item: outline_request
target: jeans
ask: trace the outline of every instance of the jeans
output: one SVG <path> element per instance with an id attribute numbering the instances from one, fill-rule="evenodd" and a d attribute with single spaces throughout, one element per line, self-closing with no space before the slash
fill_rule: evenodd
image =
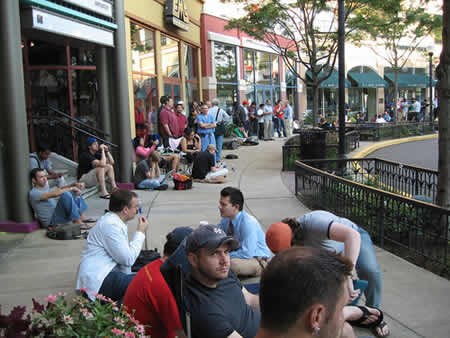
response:
<path id="1" fill-rule="evenodd" d="M 224 135 L 220 135 L 222 136 L 215 136 L 215 138 L 216 146 L 217 150 L 215 154 L 215 159 L 216 163 L 219 162 L 220 162 L 221 156 L 222 147 L 223 143 Z"/>
<path id="2" fill-rule="evenodd" d="M 356 264 L 356 270 L 360 279 L 368 281 L 368 286 L 364 292 L 366 299 L 366 306 L 375 307 L 379 308 L 381 304 L 382 288 L 382 275 L 375 254 L 374 248 L 369 234 L 362 228 L 358 227 L 356 230 L 360 233 L 361 243 L 360 252 Z M 337 252 L 343 252 L 344 247 L 344 243 L 332 241 L 330 241 L 331 244 Z"/>
<path id="3" fill-rule="evenodd" d="M 208 145 L 211 144 L 216 144 L 214 135 L 215 134 L 211 133 L 202 134 L 204 133 L 198 135 L 201 137 L 201 151 L 205 151 Z"/>
<path id="4" fill-rule="evenodd" d="M 84 213 L 88 208 L 82 196 L 78 196 L 73 193 L 69 192 L 64 192 L 60 197 L 58 202 L 56 206 L 49 224 L 51 225 L 62 224 L 66 224 L 76 220 L 80 218 L 82 213 Z"/>
<path id="5" fill-rule="evenodd" d="M 166 184 L 165 181 L 160 182 L 164 177 L 164 175 L 161 175 L 158 179 L 152 178 L 153 179 L 148 178 L 140 182 L 137 186 L 138 189 L 153 189 L 162 185 Z"/>
<path id="6" fill-rule="evenodd" d="M 277 118 L 278 122 L 277 125 L 277 129 L 278 137 L 282 138 L 282 133 L 284 137 L 286 137 L 286 132 L 284 123 L 284 119 Z"/>
<path id="7" fill-rule="evenodd" d="M 98 294 L 102 294 L 103 296 L 111 298 L 113 300 L 121 303 L 129 284 L 130 284 L 135 275 L 133 274 L 127 274 L 123 272 L 119 271 L 114 268 L 104 279 Z"/>

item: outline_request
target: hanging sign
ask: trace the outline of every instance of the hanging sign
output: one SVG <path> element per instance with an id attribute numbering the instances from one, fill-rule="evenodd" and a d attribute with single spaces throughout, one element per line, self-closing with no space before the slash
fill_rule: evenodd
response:
<path id="1" fill-rule="evenodd" d="M 188 32 L 189 28 L 189 18 L 187 10 L 185 4 L 185 0 L 166 0 L 165 11 L 166 22 L 179 28 Z"/>

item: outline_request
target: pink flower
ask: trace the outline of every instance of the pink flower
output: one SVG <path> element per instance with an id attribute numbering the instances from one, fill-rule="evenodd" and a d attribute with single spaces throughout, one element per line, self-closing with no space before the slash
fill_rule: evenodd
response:
<path id="1" fill-rule="evenodd" d="M 86 310 L 87 311 L 82 311 L 82 313 L 85 318 L 85 319 L 89 320 L 87 319 L 92 319 L 94 317 L 92 313 Z"/>
<path id="2" fill-rule="evenodd" d="M 114 320 L 116 322 L 120 325 L 123 326 L 125 325 L 125 323 L 124 319 L 123 319 L 119 317 L 115 317 Z"/>
<path id="3" fill-rule="evenodd" d="M 63 321 L 67 324 L 73 324 L 73 320 L 71 316 L 69 315 L 64 315 L 63 317 Z"/>
<path id="4" fill-rule="evenodd" d="M 137 325 L 136 326 L 136 330 L 137 330 L 139 334 L 143 334 L 145 333 L 145 329 L 143 325 L 139 324 Z"/>
<path id="5" fill-rule="evenodd" d="M 125 337 L 129 337 L 134 338 L 136 337 L 134 333 L 132 332 L 125 332 Z"/>
<path id="6" fill-rule="evenodd" d="M 114 311 L 119 311 L 119 308 L 116 306 L 115 306 L 111 309 Z"/>
<path id="7" fill-rule="evenodd" d="M 79 289 L 82 293 L 83 292 L 87 294 L 88 292 L 86 288 L 81 288 Z"/>
<path id="8" fill-rule="evenodd" d="M 116 335 L 119 336 L 123 334 L 123 330 L 122 330 L 115 328 L 110 330 L 112 331 L 111 332 Z"/>
<path id="9" fill-rule="evenodd" d="M 45 298 L 45 302 L 46 301 L 49 303 L 53 303 L 57 300 L 57 296 L 55 295 L 50 294 L 49 296 Z"/>

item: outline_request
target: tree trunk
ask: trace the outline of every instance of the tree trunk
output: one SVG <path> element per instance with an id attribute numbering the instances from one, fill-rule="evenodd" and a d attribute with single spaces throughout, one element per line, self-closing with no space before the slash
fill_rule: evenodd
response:
<path id="1" fill-rule="evenodd" d="M 394 123 L 398 122 L 398 111 L 397 106 L 399 98 L 398 87 L 398 71 L 397 68 L 394 72 L 394 96 L 395 102 L 394 100 L 395 106 L 394 104 L 393 121 Z M 400 107 L 401 109 L 401 106 Z"/>
<path id="2" fill-rule="evenodd" d="M 442 37 L 443 45 L 439 64 L 436 71 L 438 79 L 438 83 L 437 87 L 439 107 L 439 161 L 438 163 L 439 171 L 437 203 L 444 208 L 450 208 L 450 135 L 449 131 L 450 127 L 450 120 L 448 115 L 450 111 L 450 23 L 450 0 L 444 0 L 443 9 L 443 28 Z"/>
<path id="3" fill-rule="evenodd" d="M 320 91 L 319 86 L 313 86 L 313 112 L 312 110 L 313 126 L 316 127 L 318 123 L 317 117 L 318 119 L 319 105 L 319 97 Z"/>

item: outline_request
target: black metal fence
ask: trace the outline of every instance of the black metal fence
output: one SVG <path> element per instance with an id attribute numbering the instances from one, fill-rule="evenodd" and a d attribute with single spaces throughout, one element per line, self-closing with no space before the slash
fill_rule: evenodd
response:
<path id="1" fill-rule="evenodd" d="M 450 211 L 435 205 L 389 192 L 357 182 L 360 179 L 367 179 L 364 170 L 372 169 L 373 172 L 377 170 L 377 159 L 365 159 L 361 161 L 347 160 L 297 161 L 295 173 L 295 191 L 297 196 L 308 206 L 313 209 L 324 209 L 350 219 L 364 228 L 370 233 L 374 242 L 380 246 L 398 255 L 443 276 L 450 278 L 449 231 L 449 221 Z"/>
<path id="2" fill-rule="evenodd" d="M 387 123 L 374 123 L 352 124 L 346 124 L 346 129 L 356 130 L 360 132 L 360 136 L 362 140 L 374 140 L 376 141 L 386 139 L 392 139 L 413 136 L 428 134 L 431 134 L 435 132 L 435 124 L 428 121 L 424 122 L 409 122 Z"/>
<path id="3" fill-rule="evenodd" d="M 282 148 L 282 155 L 283 159 L 282 168 L 283 171 L 291 171 L 295 170 L 295 160 L 302 160 L 301 155 L 301 137 L 298 135 L 292 137 L 286 141 Z M 328 131 L 326 139 L 326 145 L 325 158 L 333 158 L 337 157 L 338 136 L 336 131 Z M 360 139 L 358 131 L 350 131 L 345 134 L 345 153 L 349 153 L 359 147 L 359 143 Z"/>

